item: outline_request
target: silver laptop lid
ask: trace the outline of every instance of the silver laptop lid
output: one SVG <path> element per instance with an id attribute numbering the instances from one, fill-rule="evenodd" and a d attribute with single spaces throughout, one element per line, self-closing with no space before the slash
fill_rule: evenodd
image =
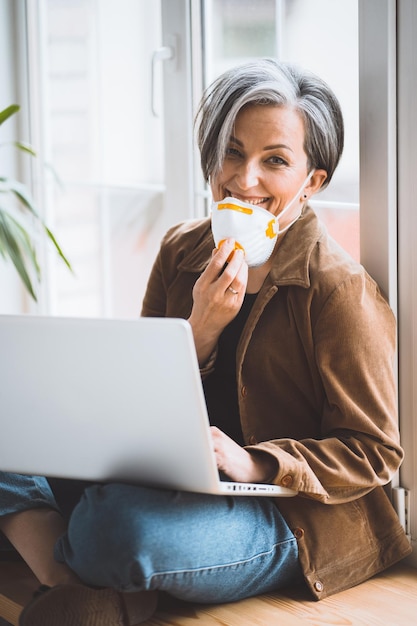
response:
<path id="1" fill-rule="evenodd" d="M 208 418 L 199 373 L 191 329 L 187 322 L 181 319 L 143 318 L 132 320 L 107 320 L 28 316 L 0 316 L 0 342 L 2 354 L 0 362 L 0 402 L 2 414 L 2 436 L 0 440 L 0 467 L 5 471 L 99 480 L 119 479 L 148 482 L 166 487 L 200 491 L 213 489 L 218 480 L 209 437 Z"/>

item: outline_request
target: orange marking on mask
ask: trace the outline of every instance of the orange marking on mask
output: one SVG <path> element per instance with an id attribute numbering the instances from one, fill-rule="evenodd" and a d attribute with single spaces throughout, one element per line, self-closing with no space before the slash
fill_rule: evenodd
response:
<path id="1" fill-rule="evenodd" d="M 267 228 L 265 232 L 266 236 L 272 239 L 277 235 L 275 234 L 277 234 L 275 230 L 276 221 L 277 220 L 273 219 L 269 221 L 268 224 Z"/>
<path id="2" fill-rule="evenodd" d="M 233 256 L 235 250 L 242 250 L 244 254 L 245 252 L 245 251 L 243 247 L 239 242 L 235 242 L 233 251 L 232 251 L 228 257 L 226 262 L 229 263 L 231 260 Z M 219 241 L 218 248 L 219 250 L 225 241 L 225 239 L 221 239 L 223 240 Z"/>
<path id="3" fill-rule="evenodd" d="M 253 213 L 253 210 L 247 207 L 243 207 L 239 205 L 231 203 L 220 203 L 222 204 L 218 204 L 218 210 L 222 210 L 227 209 L 233 210 L 244 213 L 249 215 Z"/>

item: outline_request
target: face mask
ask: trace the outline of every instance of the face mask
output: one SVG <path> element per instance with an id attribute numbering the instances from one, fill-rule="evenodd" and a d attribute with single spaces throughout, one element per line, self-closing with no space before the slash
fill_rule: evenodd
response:
<path id="1" fill-rule="evenodd" d="M 241 201 L 235 198 L 228 197 L 221 201 L 212 204 L 211 222 L 212 232 L 216 247 L 220 247 L 225 239 L 230 237 L 235 239 L 237 248 L 243 249 L 248 267 L 255 267 L 263 264 L 271 257 L 278 235 L 284 232 L 298 220 L 301 215 L 301 211 L 287 226 L 280 230 L 279 221 L 285 213 L 289 210 L 301 193 L 314 172 L 312 169 L 292 200 L 288 203 L 280 214 L 276 217 L 267 210 L 255 205 Z"/>

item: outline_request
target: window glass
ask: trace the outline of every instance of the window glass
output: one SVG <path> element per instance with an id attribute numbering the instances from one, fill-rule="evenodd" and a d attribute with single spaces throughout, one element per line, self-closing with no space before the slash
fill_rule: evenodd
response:
<path id="1" fill-rule="evenodd" d="M 223 71 L 253 57 L 274 56 L 283 60 L 297 63 L 315 72 L 328 82 L 340 100 L 345 120 L 345 144 L 344 153 L 329 188 L 314 197 L 313 205 L 333 235 L 355 258 L 359 259 L 359 116 L 358 93 L 358 8 L 356 0 L 260 0 L 206 0 L 204 4 L 204 38 L 205 43 L 204 66 L 205 87 Z"/>
<path id="2" fill-rule="evenodd" d="M 164 186 L 163 119 L 152 112 L 151 93 L 151 58 L 161 39 L 161 10 L 159 1 L 135 0 L 49 0 L 39 4 L 39 54 L 36 71 L 41 75 L 40 108 L 43 120 L 35 119 L 35 123 L 43 129 L 42 139 L 44 152 L 61 182 L 59 186 L 52 178 L 41 178 L 40 187 L 48 189 L 43 199 L 49 221 L 74 269 L 74 276 L 54 257 L 49 264 L 47 312 L 59 315 L 108 316 L 135 316 L 140 312 L 142 294 L 149 271 L 149 255 L 154 256 L 160 233 L 155 226 L 162 212 Z M 158 99 L 162 88 L 162 68 L 155 68 L 154 93 Z"/>

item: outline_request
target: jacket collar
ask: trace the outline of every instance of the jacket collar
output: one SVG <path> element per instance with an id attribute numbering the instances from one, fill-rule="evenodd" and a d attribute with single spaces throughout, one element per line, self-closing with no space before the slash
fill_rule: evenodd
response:
<path id="1" fill-rule="evenodd" d="M 324 229 L 311 207 L 307 206 L 302 215 L 288 231 L 286 235 L 278 247 L 270 273 L 270 279 L 274 284 L 281 285 L 288 285 L 293 284 L 307 288 L 310 286 L 310 273 L 309 268 L 311 255 L 317 243 L 322 237 L 324 233 Z"/>
<path id="2" fill-rule="evenodd" d="M 313 210 L 307 206 L 303 214 L 288 231 L 278 248 L 270 273 L 270 282 L 277 285 L 285 285 L 294 284 L 306 288 L 310 287 L 309 265 L 312 252 L 323 233 L 323 228 Z M 178 270 L 200 273 L 205 269 L 211 257 L 211 253 L 214 245 L 210 224 L 210 219 L 206 219 L 202 224 L 203 232 L 198 244 L 190 253 L 185 255 L 178 266 Z"/>

